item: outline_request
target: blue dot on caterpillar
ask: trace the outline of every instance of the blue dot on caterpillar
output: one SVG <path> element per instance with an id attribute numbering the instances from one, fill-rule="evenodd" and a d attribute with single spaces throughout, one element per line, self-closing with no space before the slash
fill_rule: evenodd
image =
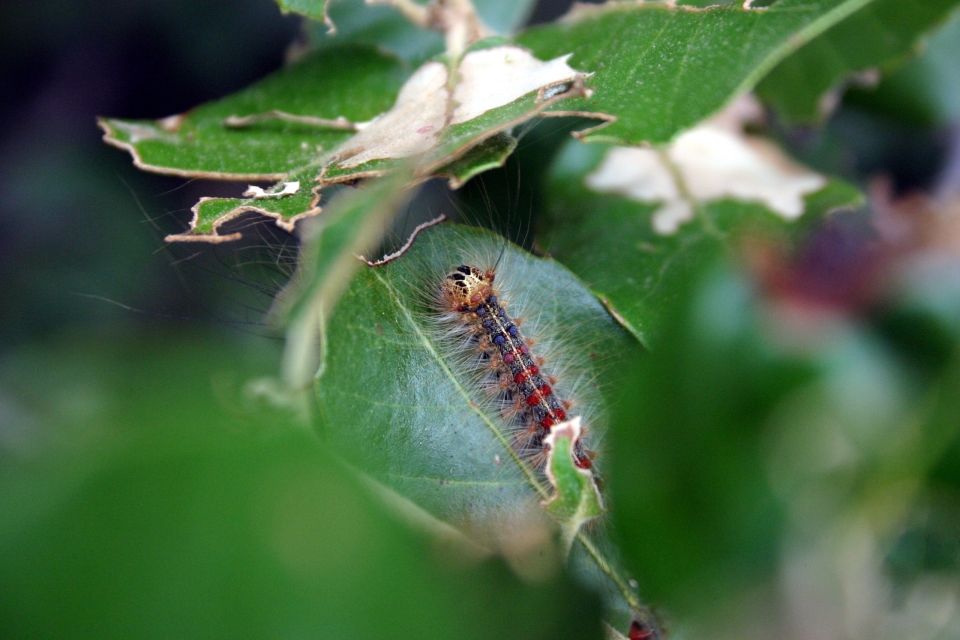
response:
<path id="1" fill-rule="evenodd" d="M 542 447 L 544 439 L 552 427 L 566 420 L 569 404 L 556 395 L 548 382 L 551 378 L 542 372 L 517 326 L 500 303 L 493 285 L 496 273 L 492 270 L 482 270 L 474 266 L 460 265 L 447 275 L 441 287 L 442 299 L 449 309 L 463 315 L 465 321 L 473 325 L 476 335 L 481 336 L 487 358 L 497 370 L 500 378 L 515 400 L 518 415 L 531 433 L 531 442 L 536 447 Z M 578 439 L 574 447 L 574 462 L 579 468 L 588 469 L 592 467 L 592 452 L 586 450 Z"/>

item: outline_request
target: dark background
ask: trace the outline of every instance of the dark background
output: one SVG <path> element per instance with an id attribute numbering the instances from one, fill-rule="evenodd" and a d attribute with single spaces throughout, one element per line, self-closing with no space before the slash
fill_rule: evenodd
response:
<path id="1" fill-rule="evenodd" d="M 162 242 L 165 234 L 185 228 L 190 206 L 202 195 L 210 193 L 211 185 L 143 173 L 133 167 L 128 154 L 104 145 L 94 119 L 99 115 L 145 118 L 163 117 L 237 90 L 282 65 L 285 48 L 299 31 L 299 19 L 282 16 L 270 0 L 198 2 L 176 1 L 5 3 L 0 20 L 0 73 L 4 86 L 0 114 L 6 125 L 0 135 L 0 271 L 3 275 L 2 348 L 63 332 L 113 332 L 166 322 L 213 323 L 256 332 L 274 289 L 270 276 L 244 275 L 243 264 L 275 260 L 288 240 L 267 225 L 243 246 L 220 250 L 205 246 L 171 247 Z M 235 185 L 214 185 L 213 190 L 233 189 Z M 287 267 L 267 269 L 280 275 Z"/>
<path id="2" fill-rule="evenodd" d="M 251 216 L 238 223 L 248 228 L 244 242 L 218 247 L 204 245 L 166 246 L 163 236 L 185 229 L 192 206 L 201 195 L 236 194 L 237 184 L 200 182 L 143 173 L 132 166 L 129 154 L 103 144 L 95 117 L 156 118 L 174 114 L 240 89 L 283 65 L 285 50 L 301 31 L 299 18 L 281 15 L 272 0 L 221 0 L 198 2 L 187 0 L 68 2 L 7 2 L 0 11 L 0 76 L 3 80 L 0 116 L 6 125 L 0 133 L 0 269 L 4 285 L 0 314 L 0 350 L 60 333 L 105 332 L 148 328 L 159 323 L 210 323 L 242 332 L 269 333 L 261 324 L 272 297 L 290 272 L 297 243 L 267 221 Z M 543 21 L 561 13 L 568 2 L 542 2 L 533 20 Z"/>

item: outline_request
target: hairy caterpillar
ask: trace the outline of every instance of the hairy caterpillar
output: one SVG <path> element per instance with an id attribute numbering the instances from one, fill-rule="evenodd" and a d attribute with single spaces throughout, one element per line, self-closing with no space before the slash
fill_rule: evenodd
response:
<path id="1" fill-rule="evenodd" d="M 571 403 L 560 398 L 551 385 L 556 384 L 556 379 L 540 369 L 543 362 L 531 352 L 529 341 L 524 339 L 517 321 L 509 316 L 494 286 L 496 271 L 463 264 L 447 274 L 439 288 L 438 306 L 452 319 L 454 330 L 459 325 L 467 342 L 474 344 L 478 355 L 477 366 L 489 370 L 489 381 L 503 405 L 507 419 L 513 419 L 523 427 L 521 448 L 538 452 L 543 448 L 544 439 L 552 427 L 566 420 Z M 591 469 L 593 454 L 582 447 L 582 440 L 577 439 L 574 450 L 574 462 L 580 468 Z"/>
<path id="2" fill-rule="evenodd" d="M 327 361 L 317 394 L 328 426 L 326 438 L 385 484 L 444 522 L 450 522 L 490 549 L 497 549 L 532 575 L 541 570 L 536 559 L 551 556 L 533 552 L 555 532 L 548 516 L 542 508 L 558 488 L 548 473 L 546 435 L 558 432 L 555 422 L 578 417 L 589 429 L 581 440 L 571 438 L 570 461 L 594 479 L 601 461 L 588 452 L 602 441 L 606 403 L 637 346 L 588 288 L 560 263 L 528 252 L 487 229 L 444 223 L 439 218 L 419 225 L 393 242 L 400 247 L 377 260 L 367 260 L 329 322 Z M 627 582 L 609 577 L 607 551 L 592 543 L 570 547 L 572 567 L 600 588 L 621 594 Z M 600 517 L 590 523 L 589 540 L 606 525 Z"/>
<path id="3" fill-rule="evenodd" d="M 532 362 L 558 401 L 571 400 L 572 406 L 559 405 L 569 418 L 580 416 L 584 443 L 592 450 L 602 441 L 607 392 L 621 371 L 619 364 L 635 343 L 615 322 L 591 291 L 560 263 L 527 252 L 492 231 L 437 220 L 420 226 L 398 249 L 377 260 L 368 260 L 339 302 L 327 325 L 326 355 L 317 390 L 328 441 L 387 484 L 398 488 L 430 512 L 495 537 L 507 521 L 539 517 L 535 504 L 549 497 L 551 487 L 545 465 L 548 451 L 542 437 L 523 423 L 531 413 L 514 402 L 514 381 L 504 380 L 496 368 L 502 364 L 492 349 L 496 336 L 477 334 L 481 328 L 442 295 L 447 276 L 462 265 L 495 272 L 494 296 L 529 350 L 528 372 Z M 589 460 L 589 453 L 581 447 L 581 460 Z M 591 474 L 600 462 L 592 460 Z"/>

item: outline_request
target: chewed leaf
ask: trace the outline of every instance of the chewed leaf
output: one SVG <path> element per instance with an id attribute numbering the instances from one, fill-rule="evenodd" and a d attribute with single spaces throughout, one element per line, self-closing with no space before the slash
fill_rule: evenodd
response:
<path id="1" fill-rule="evenodd" d="M 394 160 L 424 154 L 425 172 L 456 159 L 472 146 L 545 110 L 559 100 L 582 94 L 577 88 L 585 76 L 567 65 L 565 56 L 544 62 L 535 58 L 526 50 L 513 46 L 498 46 L 467 52 L 458 65 L 451 92 L 450 69 L 440 62 L 429 62 L 420 67 L 402 88 L 393 107 L 372 121 L 358 125 L 360 132 L 340 145 L 323 176 L 328 182 L 382 174 Z M 552 93 L 546 91 L 555 87 L 560 89 Z"/>
<path id="2" fill-rule="evenodd" d="M 637 346 L 575 277 L 554 261 L 534 257 L 488 232 L 441 224 L 425 230 L 405 253 L 378 267 L 363 267 L 338 302 L 327 324 L 325 358 L 315 387 L 324 439 L 352 463 L 378 481 L 487 548 L 506 550 L 518 541 L 502 539 L 507 523 L 532 532 L 550 526 L 538 502 L 550 498 L 550 489 L 537 461 L 519 448 L 521 432 L 510 424 L 488 389 L 478 385 L 468 345 L 451 349 L 431 301 L 449 270 L 476 255 L 502 255 L 497 272 L 501 300 L 515 316 L 525 319 L 523 334 L 540 340 L 532 348 L 541 352 L 552 342 L 563 343 L 543 366 L 548 369 L 566 359 L 569 385 L 579 380 L 610 382 L 619 369 L 620 358 L 636 354 Z M 591 432 L 602 433 L 603 397 L 612 389 L 594 382 L 571 398 L 585 398 L 585 408 L 594 407 Z M 591 558 L 597 571 L 614 572 L 606 560 L 598 564 L 599 553 L 581 531 L 577 548 Z"/>
<path id="3" fill-rule="evenodd" d="M 280 227 L 291 231 L 297 220 L 320 213 L 324 186 L 383 175 L 416 158 L 411 179 L 415 181 L 437 175 L 448 176 L 454 189 L 479 172 L 500 166 L 516 145 L 505 132 L 569 98 L 585 95 L 584 74 L 569 67 L 564 56 L 543 62 L 516 46 L 494 46 L 470 51 L 460 59 L 450 83 L 451 69 L 439 61 L 426 62 L 394 93 L 399 66 L 394 61 L 363 49 L 347 49 L 370 68 L 349 69 L 343 62 L 344 51 L 327 49 L 239 94 L 181 115 L 155 122 L 102 120 L 106 141 L 131 151 L 138 166 L 159 172 L 198 177 L 281 181 L 274 188 L 249 187 L 242 198 L 204 198 L 195 206 L 189 232 L 170 236 L 167 240 L 220 242 L 239 238 L 239 233 L 220 235 L 219 227 L 244 212 L 255 212 L 274 218 Z M 359 88 L 339 84 L 356 73 Z M 372 105 L 382 105 L 381 111 L 370 113 Z M 393 106 L 382 102 L 389 95 Z M 298 93 L 302 85 L 311 90 Z"/>
<path id="4" fill-rule="evenodd" d="M 594 93 L 589 99 L 573 100 L 554 109 L 604 117 L 609 124 L 582 133 L 590 140 L 624 144 L 668 141 L 676 134 L 720 109 L 729 99 L 752 88 L 767 71 L 793 51 L 871 1 L 867 0 L 780 0 L 769 7 L 750 9 L 741 4 L 698 8 L 667 2 L 611 2 L 601 5 L 581 5 L 559 23 L 531 29 L 518 37 L 518 43 L 530 48 L 538 58 L 547 59 L 572 53 L 571 65 L 594 72 L 587 85 Z"/>
<path id="5" fill-rule="evenodd" d="M 315 180 L 316 168 L 309 168 L 302 172 L 291 174 L 286 181 L 270 189 L 250 186 L 244 194 L 246 198 L 201 198 L 192 209 L 193 216 L 189 233 L 170 235 L 165 239 L 169 242 L 195 241 L 216 243 L 235 240 L 240 237 L 240 233 L 222 234 L 218 232 L 220 226 L 246 212 L 251 212 L 274 218 L 278 226 L 291 231 L 297 220 L 320 213 L 320 192 Z"/>
<path id="6" fill-rule="evenodd" d="M 549 449 L 547 462 L 545 467 L 548 479 L 553 489 L 553 494 L 544 504 L 544 508 L 560 522 L 565 548 L 569 549 L 581 528 L 588 522 L 601 516 L 604 512 L 603 501 L 592 471 L 578 467 L 575 463 L 574 449 L 582 434 L 581 418 L 578 416 L 568 421 L 556 426 L 546 438 L 545 444 Z"/>
<path id="7" fill-rule="evenodd" d="M 704 203 L 725 198 L 758 203 L 787 220 L 797 219 L 804 211 L 804 197 L 823 188 L 828 183 L 824 177 L 794 162 L 769 140 L 743 133 L 742 114 L 750 112 L 751 101 L 742 98 L 720 114 L 682 133 L 662 149 L 630 147 L 614 147 L 608 150 L 601 165 L 586 177 L 586 185 L 599 192 L 619 194 L 640 202 L 658 204 L 650 222 L 657 233 L 670 235 L 694 218 L 696 208 Z"/>

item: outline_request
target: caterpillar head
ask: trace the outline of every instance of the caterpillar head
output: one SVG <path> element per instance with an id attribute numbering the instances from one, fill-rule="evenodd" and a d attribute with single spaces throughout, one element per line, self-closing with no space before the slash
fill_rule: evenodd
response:
<path id="1" fill-rule="evenodd" d="M 460 265 L 446 276 L 441 287 L 441 291 L 444 301 L 452 310 L 465 311 L 480 304 L 493 294 L 494 271 L 490 270 L 484 271 L 476 267 L 464 265 Z"/>

